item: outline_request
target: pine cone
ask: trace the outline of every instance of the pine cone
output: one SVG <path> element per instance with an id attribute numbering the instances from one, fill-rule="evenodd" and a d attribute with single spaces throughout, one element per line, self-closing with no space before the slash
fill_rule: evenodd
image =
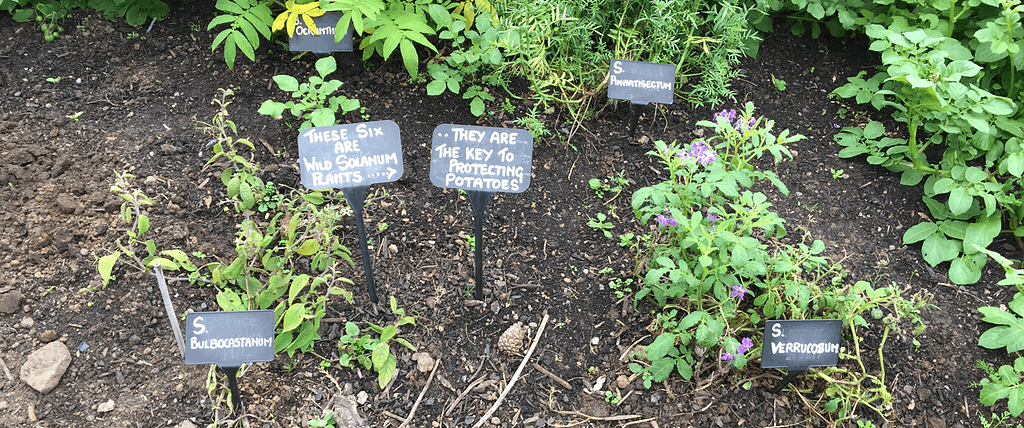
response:
<path id="1" fill-rule="evenodd" d="M 529 332 L 528 328 L 523 326 L 522 322 L 517 322 L 511 326 L 499 337 L 498 344 L 499 350 L 507 354 L 512 355 L 520 353 L 523 349 L 525 340 Z"/>

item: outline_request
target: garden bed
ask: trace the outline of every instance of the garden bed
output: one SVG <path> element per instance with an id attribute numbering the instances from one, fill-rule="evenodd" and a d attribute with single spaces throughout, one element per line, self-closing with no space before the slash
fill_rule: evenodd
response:
<path id="1" fill-rule="evenodd" d="M 991 262 L 976 286 L 957 286 L 923 262 L 918 248 L 901 245 L 904 231 L 928 215 L 918 188 L 899 185 L 899 176 L 856 159 L 838 159 L 833 134 L 874 115 L 829 98 L 829 92 L 878 62 L 862 39 L 800 38 L 782 28 L 765 38 L 758 58 L 744 60 L 734 103 L 693 108 L 685 103 L 645 108 L 634 139 L 629 137 L 629 105 L 599 101 L 597 116 L 577 126 L 557 109 L 539 116 L 552 135 L 535 141 L 531 187 L 521 194 L 496 194 L 488 205 L 484 224 L 485 300 L 471 297 L 473 214 L 467 197 L 429 184 L 430 138 L 433 127 L 444 123 L 507 127 L 532 109 L 525 82 L 513 81 L 507 93 L 497 89 L 482 119 L 472 115 L 466 102 L 450 94 L 428 98 L 423 84 L 412 84 L 398 60 L 364 65 L 356 53 L 337 53 L 342 94 L 360 101 L 366 112 L 350 112 L 341 123 L 392 119 L 401 129 L 405 174 L 398 182 L 371 186 L 365 214 L 380 305 L 368 302 L 360 259 L 346 270 L 356 302 L 330 301 L 314 352 L 254 365 L 239 381 L 249 426 L 302 426 L 324 415 L 324 406 L 351 395 L 369 426 L 400 424 L 427 383 L 429 371 L 418 370 L 412 352 L 397 346 L 397 377 L 382 391 L 373 372 L 337 367 L 337 343 L 347 321 L 387 324 L 396 320 L 386 302 L 391 297 L 417 321 L 399 334 L 439 364 L 413 420 L 415 426 L 471 426 L 490 407 L 523 359 L 497 351 L 498 336 L 515 322 L 539 324 L 546 313 L 550 318 L 531 360 L 552 375 L 529 365 L 493 418 L 499 426 L 779 426 L 817 419 L 818 403 L 803 402 L 795 393 L 770 394 L 783 373 L 751 365 L 706 382 L 673 379 L 648 389 L 629 371 L 629 354 L 637 343 L 649 343 L 650 307 L 616 295 L 608 284 L 633 277 L 634 254 L 586 224 L 599 213 L 607 214 L 616 234 L 645 229 L 631 214 L 629 194 L 666 178 L 650 151 L 657 140 L 686 142 L 703 135 L 696 122 L 751 101 L 776 128 L 808 137 L 791 145 L 794 161 L 761 166 L 775 170 L 791 194 L 765 191 L 790 232 L 788 242 L 823 240 L 826 255 L 841 264 L 849 279 L 905 289 L 905 295 L 930 296 L 937 309 L 924 312 L 925 333 L 913 336 L 908 323 L 889 335 L 884 347 L 884 380 L 893 397 L 889 426 L 967 427 L 992 411 L 978 403 L 979 360 L 1008 365 L 1008 354 L 979 348 L 976 340 L 986 328 L 976 308 L 1006 304 L 1015 290 L 997 285 L 1003 271 Z M 79 11 L 64 21 L 65 34 L 52 43 L 44 42 L 35 25 L 0 17 L 0 177 L 2 297 L 14 310 L 0 315 L 0 356 L 11 374 L 0 374 L 0 426 L 206 426 L 215 418 L 207 388 L 208 366 L 186 366 L 178 352 L 154 276 L 120 264 L 115 279 L 104 289 L 95 260 L 113 251 L 125 228 L 118 214 L 122 200 L 110 192 L 117 171 L 131 171 L 135 185 L 156 201 L 149 211 L 152 237 L 160 247 L 204 253 L 209 261 L 232 257 L 239 216 L 228 206 L 217 168 L 207 168 L 210 138 L 195 125 L 214 116 L 219 88 L 235 88 L 229 113 L 240 135 L 255 142 L 254 160 L 280 189 L 298 188 L 296 130 L 256 112 L 263 100 L 284 98 L 270 80 L 275 74 L 314 75 L 312 54 L 295 59 L 278 44 L 260 50 L 256 63 L 240 60 L 231 71 L 209 47 L 214 35 L 203 30 L 215 11 L 211 4 L 175 9 L 148 32 Z M 19 369 L 45 339 L 63 341 L 72 351 L 72 365 L 52 392 L 40 394 L 18 379 Z M 177 312 L 216 310 L 215 288 L 173 281 L 170 292 Z M 598 197 L 587 182 L 621 175 L 630 181 L 618 198 Z M 879 321 L 861 330 L 865 354 L 874 355 L 882 339 Z M 819 397 L 825 382 L 799 378 L 794 384 L 812 399 Z M 358 255 L 354 219 L 348 217 L 341 238 Z M 881 425 L 881 417 L 865 410 L 857 414 Z M 875 357 L 868 371 L 881 373 Z"/>

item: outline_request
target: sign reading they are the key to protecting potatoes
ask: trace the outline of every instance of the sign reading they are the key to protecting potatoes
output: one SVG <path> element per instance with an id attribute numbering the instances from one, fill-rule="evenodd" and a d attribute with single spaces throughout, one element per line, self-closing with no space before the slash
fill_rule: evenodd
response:
<path id="1" fill-rule="evenodd" d="M 765 332 L 761 364 L 761 368 L 788 368 L 792 370 L 804 370 L 810 367 L 837 366 L 841 342 L 842 320 L 833 319 L 827 320 L 766 320 L 765 325 Z"/>
<path id="2" fill-rule="evenodd" d="M 245 362 L 262 362 L 274 360 L 274 346 L 275 334 L 273 310 L 249 311 L 195 312 L 186 315 L 185 363 L 189 365 L 214 364 L 225 367 L 236 367 Z"/>
<path id="3" fill-rule="evenodd" d="M 400 132 L 398 125 L 392 121 L 375 121 L 362 123 L 308 128 L 300 132 L 298 140 L 299 154 L 299 163 L 302 184 L 309 189 L 366 187 L 371 184 L 393 182 L 401 178 L 404 172 Z"/>
<path id="4" fill-rule="evenodd" d="M 533 137 L 528 131 L 519 129 L 444 124 L 436 127 L 433 133 L 431 157 L 430 176 L 431 181 L 435 186 L 445 188 L 454 188 L 470 191 L 520 193 L 529 187 L 532 164 Z"/>
<path id="5" fill-rule="evenodd" d="M 663 104 L 672 104 L 674 97 L 674 86 L 676 75 L 676 65 L 612 59 L 610 63 L 608 86 L 608 99 L 628 100 L 635 104 L 647 104 L 651 102 Z"/>

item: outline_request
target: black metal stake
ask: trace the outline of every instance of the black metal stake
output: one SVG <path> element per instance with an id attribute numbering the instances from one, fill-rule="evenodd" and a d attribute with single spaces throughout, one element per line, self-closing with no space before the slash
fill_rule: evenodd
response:
<path id="1" fill-rule="evenodd" d="M 776 394 L 780 392 L 783 388 L 794 380 L 800 375 L 805 373 L 807 369 L 798 370 L 796 369 L 790 369 L 786 376 L 782 380 L 770 393 Z"/>
<path id="2" fill-rule="evenodd" d="M 230 390 L 232 398 L 232 405 L 235 410 L 239 410 L 241 404 L 240 393 L 237 382 L 236 374 L 239 367 L 228 367 L 218 366 L 227 376 L 229 390 Z"/>
<path id="3" fill-rule="evenodd" d="M 485 208 L 493 192 L 473 191 L 467 191 L 473 210 L 475 221 L 475 297 L 479 300 L 483 300 L 483 238 L 482 234 L 483 214 Z"/>
<path id="4" fill-rule="evenodd" d="M 367 283 L 368 294 L 372 303 L 378 302 L 374 286 L 372 264 L 369 254 L 364 224 L 363 211 L 363 205 L 365 201 L 367 193 L 367 187 L 355 187 L 342 189 L 344 195 L 349 204 L 352 208 L 355 215 L 358 238 L 360 243 L 365 275 Z"/>
<path id="5" fill-rule="evenodd" d="M 647 105 L 645 104 L 641 104 L 631 103 L 632 111 L 633 114 L 629 136 L 633 138 L 638 125 L 638 122 L 644 107 Z"/>

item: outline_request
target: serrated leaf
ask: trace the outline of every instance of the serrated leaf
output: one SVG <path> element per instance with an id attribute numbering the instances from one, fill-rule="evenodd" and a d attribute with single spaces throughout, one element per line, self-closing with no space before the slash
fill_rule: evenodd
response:
<path id="1" fill-rule="evenodd" d="M 672 351 L 675 347 L 676 336 L 674 334 L 665 332 L 661 334 L 646 348 L 646 352 L 648 360 L 653 362 L 662 359 Z"/>

